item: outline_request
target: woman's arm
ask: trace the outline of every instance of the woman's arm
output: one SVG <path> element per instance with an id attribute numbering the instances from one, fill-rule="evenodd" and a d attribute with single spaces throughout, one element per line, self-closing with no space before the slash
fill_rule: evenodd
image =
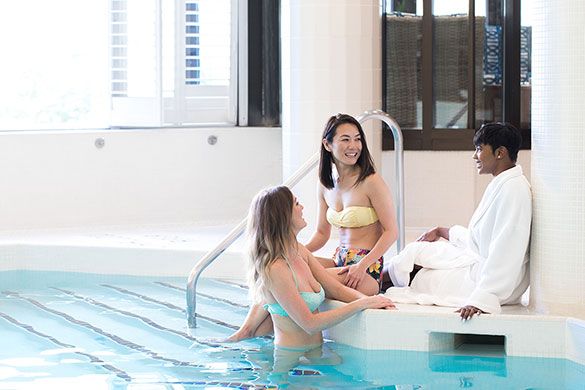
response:
<path id="1" fill-rule="evenodd" d="M 384 308 L 392 305 L 391 301 L 383 295 L 379 295 L 371 297 L 364 297 L 337 308 L 323 312 L 312 313 L 307 306 L 300 295 L 293 278 L 291 270 L 286 264 L 284 260 L 279 259 L 269 267 L 270 291 L 274 298 L 283 308 L 288 314 L 290 318 L 306 332 L 309 334 L 314 334 L 337 324 L 350 317 L 360 311 L 370 308 Z"/>
<path id="2" fill-rule="evenodd" d="M 326 244 L 330 237 L 331 231 L 331 227 L 327 220 L 326 215 L 328 207 L 324 197 L 324 189 L 322 185 L 319 185 L 319 199 L 318 222 L 316 230 L 309 241 L 305 246 L 311 253 L 320 249 Z"/>
<path id="3" fill-rule="evenodd" d="M 272 332 L 272 324 L 267 311 L 263 308 L 261 304 L 256 303 L 251 306 L 243 323 L 238 330 L 226 338 L 218 341 L 221 342 L 237 342 L 246 339 L 265 335 Z"/>
<path id="4" fill-rule="evenodd" d="M 419 236 L 416 241 L 426 241 L 433 242 L 438 240 L 442 238 L 448 240 L 450 239 L 450 234 L 449 236 L 450 229 L 446 227 L 434 227 L 426 232 Z"/>

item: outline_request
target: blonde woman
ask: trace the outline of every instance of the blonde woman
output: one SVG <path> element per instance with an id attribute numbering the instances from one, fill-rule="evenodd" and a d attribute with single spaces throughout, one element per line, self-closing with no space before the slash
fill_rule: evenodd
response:
<path id="1" fill-rule="evenodd" d="M 306 225 L 303 215 L 303 207 L 287 187 L 281 186 L 267 189 L 259 193 L 253 201 L 250 209 L 248 226 L 249 242 L 249 282 L 256 309 L 261 305 L 269 312 L 273 327 L 275 349 L 282 351 L 287 349 L 302 353 L 321 346 L 323 340 L 321 331 L 338 323 L 365 309 L 387 309 L 394 308 L 392 301 L 381 295 L 367 296 L 340 283 L 326 271 L 310 252 L 296 240 L 296 236 Z M 350 303 L 322 313 L 317 309 L 326 297 Z M 258 329 L 271 328 L 262 323 L 250 336 L 258 335 Z M 252 310 L 250 316 L 265 316 L 258 310 Z"/>

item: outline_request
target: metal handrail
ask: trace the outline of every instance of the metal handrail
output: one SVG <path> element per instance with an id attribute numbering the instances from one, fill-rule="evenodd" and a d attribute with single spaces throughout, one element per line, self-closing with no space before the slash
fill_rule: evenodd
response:
<path id="1" fill-rule="evenodd" d="M 400 127 L 395 120 L 386 113 L 380 110 L 373 110 L 365 112 L 356 118 L 360 124 L 371 119 L 378 119 L 386 123 L 392 132 L 394 140 L 396 180 L 397 208 L 398 237 L 397 242 L 397 252 L 400 252 L 404 245 L 405 234 L 404 203 L 404 181 L 403 158 L 403 142 L 402 133 Z M 244 232 L 247 222 L 247 217 L 234 228 L 230 232 L 217 246 L 206 254 L 193 268 L 190 273 L 187 284 L 187 294 L 186 292 L 188 325 L 191 329 L 196 327 L 196 290 L 198 279 L 205 268 L 209 265 L 220 255 Z M 282 184 L 288 187 L 293 187 L 313 169 L 319 161 L 320 155 L 319 151 L 302 166 L 290 177 Z"/>
<path id="2" fill-rule="evenodd" d="M 382 110 L 370 110 L 355 118 L 361 123 L 373 119 L 377 119 L 385 123 L 390 129 L 392 133 L 394 141 L 396 186 L 395 191 L 396 195 L 397 221 L 398 226 L 397 253 L 401 251 L 405 244 L 405 222 L 404 183 L 403 145 L 403 138 L 401 129 L 397 122 L 392 117 Z"/>

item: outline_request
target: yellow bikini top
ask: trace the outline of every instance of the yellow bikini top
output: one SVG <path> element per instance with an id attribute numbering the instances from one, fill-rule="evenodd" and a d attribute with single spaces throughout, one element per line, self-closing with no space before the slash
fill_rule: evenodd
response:
<path id="1" fill-rule="evenodd" d="M 379 219 L 373 207 L 357 206 L 349 206 L 338 212 L 332 208 L 328 208 L 326 216 L 329 223 L 337 227 L 350 228 L 354 228 L 366 226 L 375 223 Z"/>

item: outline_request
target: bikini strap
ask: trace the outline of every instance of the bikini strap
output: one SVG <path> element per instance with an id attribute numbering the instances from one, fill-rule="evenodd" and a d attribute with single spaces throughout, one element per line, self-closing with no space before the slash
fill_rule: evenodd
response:
<path id="1" fill-rule="evenodd" d="M 293 279 L 294 279 L 297 290 L 298 290 L 299 287 L 297 279 L 296 274 L 292 268 L 292 267 L 288 259 L 284 254 L 283 256 L 285 262 L 291 271 L 292 275 L 293 275 Z"/>

